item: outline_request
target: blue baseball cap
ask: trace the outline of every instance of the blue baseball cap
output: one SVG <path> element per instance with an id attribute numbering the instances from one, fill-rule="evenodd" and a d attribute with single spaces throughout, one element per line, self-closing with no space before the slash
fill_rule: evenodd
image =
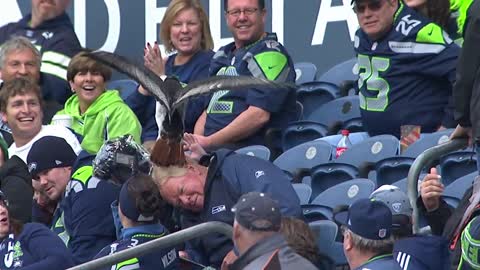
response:
<path id="1" fill-rule="evenodd" d="M 337 222 L 346 226 L 354 233 L 364 238 L 372 240 L 382 240 L 387 239 L 390 237 L 392 230 L 392 213 L 387 205 L 382 202 L 369 199 L 359 199 L 352 204 L 347 211 L 336 213 L 334 218 Z"/>

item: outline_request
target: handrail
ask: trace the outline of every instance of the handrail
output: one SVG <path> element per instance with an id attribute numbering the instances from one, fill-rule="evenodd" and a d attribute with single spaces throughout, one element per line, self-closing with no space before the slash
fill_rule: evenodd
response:
<path id="1" fill-rule="evenodd" d="M 215 221 L 211 222 L 208 222 L 197 225 L 191 227 L 168 235 L 139 245 L 110 255 L 105 257 L 99 258 L 68 269 L 71 270 L 93 270 L 111 266 L 118 263 L 156 250 L 157 249 L 171 247 L 192 239 L 211 233 L 220 233 L 231 238 L 232 236 L 232 226 L 222 222 Z"/>
<path id="2" fill-rule="evenodd" d="M 408 195 L 410 203 L 413 209 L 413 223 L 412 228 L 414 234 L 419 232 L 418 224 L 419 216 L 417 204 L 418 190 L 418 178 L 423 168 L 431 165 L 443 155 L 448 153 L 454 151 L 465 148 L 468 144 L 468 140 L 465 138 L 454 139 L 442 144 L 433 147 L 428 149 L 419 155 L 414 161 L 408 173 L 407 179 L 408 189 Z"/>

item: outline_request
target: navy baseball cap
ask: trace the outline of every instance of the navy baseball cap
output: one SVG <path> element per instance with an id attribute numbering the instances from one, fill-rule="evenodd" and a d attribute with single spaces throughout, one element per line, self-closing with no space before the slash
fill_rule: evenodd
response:
<path id="1" fill-rule="evenodd" d="M 119 204 L 121 211 L 125 216 L 134 221 L 139 222 L 152 222 L 156 219 L 153 215 L 149 216 L 145 216 L 140 213 L 137 206 L 135 199 L 129 192 L 128 187 L 131 181 L 135 181 L 134 177 L 129 179 L 123 184 L 119 196 Z"/>
<path id="2" fill-rule="evenodd" d="M 250 192 L 241 196 L 238 201 L 231 210 L 235 215 L 235 220 L 244 227 L 252 231 L 279 231 L 281 224 L 281 217 L 280 208 L 277 202 L 264 193 L 256 192 Z"/>
<path id="3" fill-rule="evenodd" d="M 461 249 L 462 251 L 458 269 L 461 270 L 465 270 L 480 269 L 480 217 L 478 216 L 471 220 L 463 231 L 461 235 Z"/>
<path id="4" fill-rule="evenodd" d="M 386 203 L 364 198 L 366 199 L 360 199 L 354 202 L 348 209 L 348 211 L 339 212 L 335 214 L 334 219 L 339 223 L 348 227 L 350 231 L 364 238 L 372 240 L 382 240 L 387 239 L 390 237 L 392 230 L 392 214 Z"/>
<path id="5" fill-rule="evenodd" d="M 38 174 L 46 170 L 56 168 L 73 166 L 77 156 L 72 147 L 68 144 L 66 140 L 60 137 L 52 136 L 44 136 L 33 143 L 33 144 L 28 154 L 27 159 L 28 169 L 33 179 L 35 179 Z"/>

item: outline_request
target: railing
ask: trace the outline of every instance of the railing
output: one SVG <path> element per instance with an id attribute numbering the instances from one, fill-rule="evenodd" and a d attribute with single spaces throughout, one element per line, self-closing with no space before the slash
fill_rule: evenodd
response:
<path id="1" fill-rule="evenodd" d="M 220 222 L 206 222 L 180 231 L 142 244 L 92 261 L 70 268 L 68 270 L 92 270 L 106 267 L 110 268 L 110 266 L 129 259 L 140 256 L 158 249 L 170 247 L 183 243 L 186 241 L 211 233 L 220 233 L 231 238 L 232 236 L 232 227 L 228 224 Z"/>
<path id="2" fill-rule="evenodd" d="M 431 166 L 443 155 L 448 153 L 454 151 L 464 148 L 468 145 L 467 139 L 455 139 L 428 149 L 418 156 L 413 163 L 409 171 L 407 179 L 408 189 L 408 194 L 409 200 L 413 209 L 413 228 L 412 226 L 413 233 L 420 233 L 418 225 L 419 216 L 417 204 L 418 192 L 418 178 L 423 168 Z"/>

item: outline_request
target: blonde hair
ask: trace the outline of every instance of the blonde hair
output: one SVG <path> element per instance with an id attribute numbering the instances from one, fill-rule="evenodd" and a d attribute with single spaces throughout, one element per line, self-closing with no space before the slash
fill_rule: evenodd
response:
<path id="1" fill-rule="evenodd" d="M 200 50 L 212 50 L 214 46 L 213 41 L 210 30 L 208 18 L 203 8 L 198 0 L 173 0 L 169 5 L 162 20 L 161 25 L 160 35 L 165 47 L 166 52 L 169 53 L 174 52 L 176 48 L 173 47 L 170 36 L 171 32 L 171 28 L 175 19 L 180 12 L 184 10 L 191 9 L 195 10 L 199 18 L 201 26 L 201 35 Z"/>

